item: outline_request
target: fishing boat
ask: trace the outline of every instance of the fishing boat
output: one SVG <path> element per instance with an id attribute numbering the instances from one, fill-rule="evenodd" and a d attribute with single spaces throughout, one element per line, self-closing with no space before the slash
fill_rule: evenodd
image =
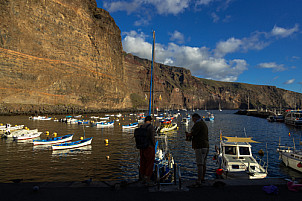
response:
<path id="1" fill-rule="evenodd" d="M 82 147 L 88 145 L 90 145 L 92 141 L 93 137 L 89 137 L 91 138 L 85 138 L 85 139 L 73 142 L 67 142 L 55 145 L 52 145 L 52 149 L 55 150 L 72 149 Z"/>
<path id="2" fill-rule="evenodd" d="M 167 137 L 166 135 L 163 137 L 157 137 L 157 141 L 155 147 L 155 154 L 154 167 L 155 165 L 154 173 L 153 175 L 157 177 L 153 179 L 158 181 L 161 183 L 172 183 L 174 178 L 170 176 L 174 173 L 174 159 L 171 153 L 169 152 L 168 147 L 167 141 Z M 159 140 L 161 140 L 161 143 L 159 143 Z"/>
<path id="3" fill-rule="evenodd" d="M 209 114 L 205 117 L 205 121 L 214 121 L 214 114 L 210 113 L 207 113 Z"/>
<path id="4" fill-rule="evenodd" d="M 96 127 L 99 128 L 114 127 L 114 121 L 110 122 L 96 122 Z"/>
<path id="5" fill-rule="evenodd" d="M 262 179 L 267 177 L 267 163 L 261 159 L 256 156 L 256 160 L 252 154 L 251 146 L 252 147 L 250 143 L 258 143 L 250 138 L 244 137 L 226 137 L 221 135 L 220 140 L 220 148 L 216 148 L 217 154 L 217 161 L 219 166 L 216 172 L 225 179 Z"/>
<path id="6" fill-rule="evenodd" d="M 166 119 L 162 121 L 161 120 L 161 124 L 159 128 L 159 132 L 162 133 L 163 133 L 177 129 L 177 123 L 172 123 L 172 119 Z"/>
<path id="7" fill-rule="evenodd" d="M 5 134 L 3 133 L 10 132 L 11 132 L 22 129 L 24 126 L 25 125 L 17 125 L 13 126 L 10 124 L 6 124 L 1 126 L 0 127 L 0 133 Z"/>
<path id="8" fill-rule="evenodd" d="M 51 117 L 43 116 L 33 116 L 29 117 L 29 119 L 34 120 L 51 120 L 52 118 Z"/>
<path id="9" fill-rule="evenodd" d="M 189 124 L 191 120 L 191 118 L 189 114 L 188 116 L 182 119 L 182 124 L 187 125 L 185 126 L 189 125 Z"/>
<path id="10" fill-rule="evenodd" d="M 38 132 L 38 129 L 28 130 L 30 129 L 26 128 L 24 129 L 20 129 L 15 131 L 9 132 L 11 131 L 8 131 L 1 136 L 4 138 L 13 138 L 13 136 L 18 136 L 24 134 L 28 134 L 36 132 Z"/>
<path id="11" fill-rule="evenodd" d="M 281 159 L 286 166 L 291 168 L 300 172 L 302 172 L 302 150 L 300 149 L 296 149 L 296 147 L 282 146 L 281 146 L 279 142 L 279 145 L 277 149 L 277 151 L 279 154 L 279 159 Z"/>
<path id="12" fill-rule="evenodd" d="M 33 139 L 38 137 L 43 133 L 41 132 L 33 132 L 31 133 L 30 133 L 18 135 L 13 136 L 13 139 L 16 140 L 26 140 Z"/>
<path id="13" fill-rule="evenodd" d="M 33 140 L 33 144 L 36 145 L 49 145 L 62 143 L 67 142 L 72 140 L 73 136 L 73 134 L 68 134 L 60 137 L 56 137 L 47 139 L 37 140 Z"/>
<path id="14" fill-rule="evenodd" d="M 127 125 L 122 125 L 122 128 L 125 129 L 133 129 L 138 127 L 138 123 L 136 121 L 135 123 L 131 123 Z"/>
<path id="15" fill-rule="evenodd" d="M 292 125 L 295 126 L 302 126 L 302 111 L 300 110 L 287 110 L 285 116 L 284 120 L 286 124 Z"/>

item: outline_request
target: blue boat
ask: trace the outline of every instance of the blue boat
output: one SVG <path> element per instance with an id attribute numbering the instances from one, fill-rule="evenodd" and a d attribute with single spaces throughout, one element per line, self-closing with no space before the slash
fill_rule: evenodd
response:
<path id="1" fill-rule="evenodd" d="M 73 136 L 73 134 L 68 134 L 60 137 L 56 137 L 47 139 L 39 140 L 33 140 L 33 144 L 36 145 L 49 145 L 62 143 L 67 142 L 72 140 Z"/>
<path id="2" fill-rule="evenodd" d="M 54 150 L 71 149 L 80 147 L 85 146 L 91 144 L 91 142 L 93 138 L 94 137 L 89 137 L 91 138 L 85 138 L 85 139 L 73 142 L 58 144 L 59 145 L 52 145 L 52 149 Z"/>

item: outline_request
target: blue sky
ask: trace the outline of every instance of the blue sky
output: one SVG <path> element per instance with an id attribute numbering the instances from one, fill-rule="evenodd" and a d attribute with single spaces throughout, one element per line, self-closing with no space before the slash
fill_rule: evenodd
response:
<path id="1" fill-rule="evenodd" d="M 123 50 L 143 58 L 151 59 L 152 30 L 156 31 L 156 44 L 155 57 L 156 62 L 174 66 L 184 67 L 191 70 L 192 75 L 203 78 L 224 81 L 238 82 L 262 85 L 272 85 L 277 87 L 302 93 L 302 12 L 302 0 L 296 0 L 101 0 L 97 0 L 97 6 L 109 11 L 122 33 Z"/>

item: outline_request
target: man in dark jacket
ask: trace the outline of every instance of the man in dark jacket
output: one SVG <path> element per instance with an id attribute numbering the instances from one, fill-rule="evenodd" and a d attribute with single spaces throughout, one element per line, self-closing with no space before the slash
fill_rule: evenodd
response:
<path id="1" fill-rule="evenodd" d="M 201 185 L 201 182 L 205 180 L 204 179 L 206 171 L 206 161 L 209 149 L 208 132 L 208 128 L 204 121 L 200 118 L 202 117 L 196 113 L 192 115 L 192 119 L 194 123 L 190 133 L 186 133 L 186 137 L 188 138 L 192 138 L 192 147 L 195 151 L 196 160 L 198 171 L 198 179 L 196 183 L 197 186 Z"/>
<path id="2" fill-rule="evenodd" d="M 145 123 L 141 126 L 144 128 L 147 128 L 147 134 L 149 141 L 149 145 L 148 147 L 144 149 L 140 149 L 140 171 L 139 169 L 140 174 L 140 178 L 148 184 L 152 184 L 150 182 L 151 175 L 152 177 L 154 163 L 155 157 L 155 130 L 152 124 L 151 125 L 151 120 L 152 120 L 151 116 L 147 116 L 145 119 Z"/>

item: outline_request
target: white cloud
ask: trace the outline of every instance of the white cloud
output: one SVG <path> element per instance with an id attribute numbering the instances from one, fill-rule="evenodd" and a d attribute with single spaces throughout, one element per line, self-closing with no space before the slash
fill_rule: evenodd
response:
<path id="1" fill-rule="evenodd" d="M 214 0 L 199 0 L 194 4 L 199 5 L 207 5 L 211 2 L 216 1 Z"/>
<path id="2" fill-rule="evenodd" d="M 138 8 L 142 5 L 144 1 L 142 0 L 134 0 L 131 2 L 121 1 L 117 1 L 109 3 L 105 2 L 103 4 L 104 8 L 110 12 L 125 11 L 129 14 L 130 14 L 137 11 Z"/>
<path id="3" fill-rule="evenodd" d="M 143 10 L 150 5 L 155 7 L 158 14 L 162 15 L 171 14 L 177 15 L 178 14 L 184 12 L 184 10 L 188 8 L 191 0 L 133 0 L 129 2 L 127 1 L 116 1 L 109 3 L 105 1 L 103 4 L 104 8 L 108 10 L 110 12 L 125 11 L 129 14 Z"/>
<path id="4" fill-rule="evenodd" d="M 216 49 L 214 50 L 216 58 L 217 57 L 222 57 L 226 55 L 227 54 L 232 53 L 238 51 L 246 52 L 250 50 L 260 50 L 265 48 L 277 38 L 282 38 L 287 37 L 294 33 L 298 31 L 298 26 L 297 24 L 291 29 L 287 29 L 275 26 L 271 31 L 272 32 L 261 32 L 257 31 L 252 33 L 249 37 L 245 37 L 241 39 L 239 39 L 232 37 L 228 39 L 225 41 L 221 41 L 216 44 Z"/>
<path id="5" fill-rule="evenodd" d="M 155 50 L 155 59 L 157 62 L 175 66 L 184 67 L 190 70 L 194 76 L 204 77 L 205 78 L 224 81 L 236 81 L 239 75 L 243 73 L 247 68 L 247 64 L 245 60 L 237 59 L 232 60 L 228 61 L 223 58 L 218 58 L 214 57 L 209 49 L 205 47 L 197 47 L 181 46 L 174 43 L 170 43 L 166 46 L 157 43 Z M 126 52 L 132 53 L 142 58 L 151 59 L 152 51 L 152 47 L 151 43 L 145 41 L 146 37 L 143 33 L 130 32 L 126 34 L 125 32 L 126 36 L 123 40 L 123 47 Z"/>
<path id="6" fill-rule="evenodd" d="M 158 13 L 161 14 L 172 14 L 176 15 L 183 12 L 183 11 L 189 7 L 189 4 L 190 0 L 147 0 L 146 2 L 150 3 L 151 4 L 156 7 Z"/>
<path id="7" fill-rule="evenodd" d="M 289 80 L 288 80 L 282 84 L 290 85 L 288 84 L 293 84 L 295 80 L 296 79 L 291 79 Z"/>
<path id="8" fill-rule="evenodd" d="M 171 35 L 170 39 L 171 41 L 175 41 L 180 44 L 184 43 L 185 39 L 184 35 L 178 31 L 176 29 L 173 33 L 169 33 L 170 37 Z"/>
<path id="9" fill-rule="evenodd" d="M 230 38 L 226 41 L 222 41 L 217 43 L 215 51 L 215 56 L 220 57 L 222 57 L 227 54 L 230 53 L 234 52 L 238 50 L 242 44 L 242 41 L 240 39 L 236 39 L 233 37 L 231 38 Z"/>
<path id="10" fill-rule="evenodd" d="M 286 70 L 286 69 L 283 64 L 277 64 L 274 62 L 265 62 L 267 63 L 262 63 L 258 64 L 258 67 L 261 68 L 273 69 L 275 71 L 282 71 Z"/>
<path id="11" fill-rule="evenodd" d="M 279 27 L 275 25 L 272 31 L 271 30 L 271 35 L 273 36 L 280 37 L 282 38 L 287 37 L 291 35 L 296 32 L 298 32 L 299 28 L 298 24 L 296 24 L 293 28 L 289 29 L 284 29 L 286 28 Z"/>

